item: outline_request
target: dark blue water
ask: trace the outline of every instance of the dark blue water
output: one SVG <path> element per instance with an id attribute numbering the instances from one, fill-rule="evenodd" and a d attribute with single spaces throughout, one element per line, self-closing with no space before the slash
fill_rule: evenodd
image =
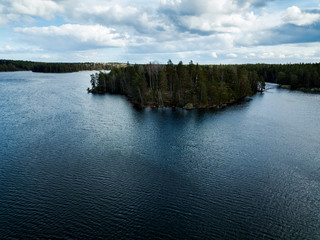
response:
<path id="1" fill-rule="evenodd" d="M 320 95 L 283 90 L 274 88 L 245 102 L 220 111 L 155 109 L 136 110 L 122 96 L 94 95 L 85 93 L 90 81 L 89 72 L 62 74 L 46 74 L 26 72 L 0 73 L 0 239 L 232 239 L 320 239 Z"/>

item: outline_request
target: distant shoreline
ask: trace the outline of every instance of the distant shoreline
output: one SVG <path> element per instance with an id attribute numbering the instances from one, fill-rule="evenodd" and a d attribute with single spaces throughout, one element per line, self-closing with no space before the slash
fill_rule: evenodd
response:
<path id="1" fill-rule="evenodd" d="M 279 84 L 278 88 L 291 90 L 298 91 L 306 92 L 311 93 L 320 93 L 320 88 L 295 88 L 293 89 L 291 85 L 283 85 Z"/>
<path id="2" fill-rule="evenodd" d="M 21 71 L 27 71 L 47 73 L 64 73 L 84 71 L 97 71 L 110 70 L 113 68 L 117 68 L 125 66 L 125 64 L 119 63 L 94 63 L 90 62 L 80 63 L 58 63 L 36 62 L 28 61 L 6 60 L 0 60 L 0 72 Z"/>

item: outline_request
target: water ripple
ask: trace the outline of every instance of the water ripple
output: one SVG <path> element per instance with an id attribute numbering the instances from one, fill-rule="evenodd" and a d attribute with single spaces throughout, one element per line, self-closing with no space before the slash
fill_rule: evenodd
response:
<path id="1" fill-rule="evenodd" d="M 316 95 L 270 89 L 262 95 L 254 97 L 252 101 L 233 106 L 223 111 L 154 109 L 136 110 L 123 97 L 106 95 L 92 95 L 86 93 L 90 73 L 52 74 L 20 73 L 0 73 L 0 237 L 4 239 L 320 239 L 320 186 L 319 169 L 320 119 L 317 113 L 320 105 Z"/>

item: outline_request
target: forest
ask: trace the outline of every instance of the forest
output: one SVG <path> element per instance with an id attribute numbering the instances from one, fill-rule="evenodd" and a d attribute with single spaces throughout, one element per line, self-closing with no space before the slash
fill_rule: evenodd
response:
<path id="1" fill-rule="evenodd" d="M 94 93 L 103 93 L 122 94 L 128 96 L 131 101 L 136 105 L 142 107 L 150 106 L 159 107 L 173 107 L 196 108 L 218 108 L 233 103 L 258 92 L 262 92 L 265 86 L 265 82 L 263 77 L 253 70 L 248 70 L 245 66 L 239 65 L 222 65 L 216 66 L 195 64 L 191 61 L 187 66 L 180 62 L 176 66 L 170 59 L 166 65 L 154 63 L 142 65 L 137 64 L 133 65 L 128 64 L 123 68 L 113 68 L 110 73 L 101 72 L 91 75 L 91 82 L 92 88 L 87 91 Z"/>
<path id="2" fill-rule="evenodd" d="M 36 62 L 28 61 L 6 60 L 0 60 L 0 72 L 15 71 L 28 71 L 39 72 L 54 73 L 58 73 L 75 72 L 87 70 L 107 70 L 112 68 L 117 67 L 123 66 L 123 64 L 117 63 L 88 63 L 90 62 L 84 63 L 52 63 Z"/>
<path id="3" fill-rule="evenodd" d="M 254 71 L 258 73 L 258 75 L 263 77 L 266 82 L 277 83 L 281 85 L 286 85 L 293 90 L 298 89 L 305 90 L 312 89 L 319 90 L 320 86 L 320 63 L 307 64 L 305 63 L 301 63 L 299 64 L 252 64 L 242 65 L 249 71 Z"/>

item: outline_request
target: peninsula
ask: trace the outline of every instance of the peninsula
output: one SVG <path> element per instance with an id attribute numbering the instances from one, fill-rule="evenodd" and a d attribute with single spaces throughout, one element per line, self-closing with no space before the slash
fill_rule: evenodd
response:
<path id="1" fill-rule="evenodd" d="M 177 107 L 189 109 L 196 108 L 220 108 L 238 101 L 247 96 L 250 96 L 258 92 L 262 92 L 265 86 L 265 82 L 263 77 L 258 75 L 256 71 L 250 71 L 243 66 L 230 65 L 226 66 L 222 65 L 218 66 L 204 65 L 195 64 L 191 61 L 187 66 L 180 62 L 176 66 L 170 59 L 166 65 L 154 63 L 142 65 L 132 65 L 128 64 L 123 68 L 113 68 L 110 73 L 101 72 L 91 75 L 91 82 L 92 88 L 87 90 L 92 93 L 103 93 L 122 94 L 127 96 L 131 102 L 140 107 Z"/>

